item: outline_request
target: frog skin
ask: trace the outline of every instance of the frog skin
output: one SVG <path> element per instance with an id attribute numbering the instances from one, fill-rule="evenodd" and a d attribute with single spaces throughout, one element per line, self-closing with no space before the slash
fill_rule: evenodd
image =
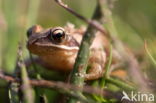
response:
<path id="1" fill-rule="evenodd" d="M 43 61 L 46 66 L 47 67 L 53 70 L 57 70 L 65 72 L 68 71 L 68 72 L 72 70 L 74 65 L 82 38 L 83 34 L 84 34 L 85 30 L 83 27 L 78 29 L 76 29 L 71 25 L 65 26 L 64 28 L 60 27 L 56 27 L 45 29 L 44 29 L 39 25 L 35 25 L 28 30 L 27 35 L 28 33 L 28 38 L 27 47 L 30 52 L 38 56 Z M 106 41 L 104 36 L 97 32 L 92 44 L 90 48 L 90 56 L 88 61 L 88 65 L 89 69 L 85 75 L 84 74 L 85 80 L 92 80 L 97 79 L 101 77 L 104 71 L 105 64 L 106 60 L 106 53 L 104 49 L 104 48 L 106 44 L 104 41 Z"/>

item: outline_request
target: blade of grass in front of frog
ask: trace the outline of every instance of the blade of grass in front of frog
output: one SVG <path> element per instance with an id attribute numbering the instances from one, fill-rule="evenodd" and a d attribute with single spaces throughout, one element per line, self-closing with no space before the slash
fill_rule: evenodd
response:
<path id="1" fill-rule="evenodd" d="M 128 84 L 123 81 L 110 77 L 111 78 L 106 78 L 106 82 L 109 83 L 113 84 L 118 87 L 123 89 L 124 90 L 133 91 L 131 90 L 136 90 L 136 87 L 132 86 Z"/>
<path id="2" fill-rule="evenodd" d="M 24 95 L 24 103 L 34 103 L 34 96 L 33 91 L 30 85 L 27 72 L 25 67 L 22 63 L 21 68 L 21 75 L 23 83 L 22 86 L 23 84 L 22 88 L 23 86 L 22 91 Z"/>
<path id="3" fill-rule="evenodd" d="M 124 89 L 125 90 L 135 90 L 135 88 L 127 84 L 124 84 L 126 83 L 119 80 L 112 78 L 109 76 L 109 70 L 111 65 L 112 59 L 112 46 L 110 46 L 110 54 L 108 64 L 106 66 L 106 72 L 105 72 L 103 77 L 100 82 L 100 83 L 96 81 L 96 83 L 95 81 L 93 85 L 97 86 L 101 86 L 99 87 L 104 88 L 106 82 L 109 83 L 113 84 L 119 87 Z M 112 103 L 111 100 L 109 101 L 101 96 L 98 96 L 93 94 L 93 98 L 99 102 L 105 102 L 103 103 L 107 102 L 105 103 L 111 102 Z"/>
<path id="4" fill-rule="evenodd" d="M 107 100 L 100 96 L 94 95 L 93 94 L 93 98 L 99 103 L 108 103 Z"/>
<path id="5" fill-rule="evenodd" d="M 91 45 L 93 40 L 95 36 L 96 29 L 94 28 L 90 25 L 89 25 L 86 32 L 85 33 L 83 39 L 81 43 L 80 49 L 78 53 L 78 54 L 74 67 L 73 71 L 71 73 L 71 83 L 72 83 L 81 87 L 83 87 L 84 83 L 84 76 L 80 75 L 77 74 L 85 74 L 86 72 L 87 63 L 89 55 L 89 51 L 90 45 Z M 99 4 L 97 4 L 94 12 L 93 15 L 92 19 L 94 19 L 98 20 L 102 17 L 98 15 L 100 11 Z M 67 103 L 76 103 L 80 100 L 77 100 L 72 98 L 71 97 Z M 76 92 L 76 94 L 81 94 L 81 91 L 77 91 L 79 92 Z"/>
<path id="6" fill-rule="evenodd" d="M 39 79 L 43 79 L 42 78 L 37 69 L 37 67 L 33 57 L 31 53 L 29 52 L 30 61 L 31 61 L 33 68 L 36 74 L 36 79 L 41 80 Z"/>
<path id="7" fill-rule="evenodd" d="M 111 66 L 112 60 L 112 45 L 110 45 L 110 51 L 109 60 L 106 66 L 106 70 L 102 79 L 100 83 L 101 88 L 104 88 L 106 81 L 110 81 L 109 82 L 114 84 L 125 89 L 126 89 L 130 90 L 131 88 L 131 90 L 134 89 L 133 87 L 127 84 L 126 84 L 123 82 L 119 80 L 114 79 L 109 76 L 109 71 Z M 126 85 L 123 85 L 124 84 Z"/>
<path id="8" fill-rule="evenodd" d="M 109 72 L 110 66 L 112 62 L 112 45 L 110 45 L 110 53 L 109 57 L 108 62 L 106 65 L 106 70 L 103 77 L 102 77 L 100 81 L 97 81 L 97 80 L 93 82 L 93 86 L 97 86 L 95 87 L 100 86 L 101 87 L 101 91 L 104 87 L 106 82 L 106 78 L 110 77 L 109 76 Z M 101 102 L 108 102 L 106 99 L 101 96 L 100 96 L 93 94 L 93 97 L 96 101 Z"/>
<path id="9" fill-rule="evenodd" d="M 36 101 L 37 103 L 41 101 L 44 103 L 47 103 L 47 96 L 46 98 L 44 89 L 36 87 L 34 87 L 35 92 L 36 96 Z M 42 78 L 38 71 L 37 67 L 36 66 L 36 62 L 35 64 L 34 59 L 31 53 L 29 51 L 29 56 L 32 63 L 33 68 L 35 72 L 36 78 L 36 79 L 41 80 Z"/>
<path id="10" fill-rule="evenodd" d="M 13 82 L 11 84 L 10 82 L 9 89 L 9 97 L 10 103 L 20 103 L 19 94 L 19 83 Z"/>
<path id="11" fill-rule="evenodd" d="M 21 44 L 19 47 L 18 52 L 18 56 L 19 60 L 17 61 L 21 71 L 21 75 L 22 85 L 22 92 L 24 97 L 23 101 L 24 99 L 24 103 L 34 103 L 34 95 L 33 90 L 30 84 L 29 79 L 25 65 L 23 61 L 23 53 L 22 55 L 23 51 L 23 48 L 22 50 L 23 45 Z"/>
<path id="12" fill-rule="evenodd" d="M 101 96 L 94 94 L 91 95 L 93 98 L 94 99 L 99 103 L 100 103 L 103 102 L 101 103 L 105 102 L 103 103 L 107 102 L 107 100 Z M 94 80 L 92 84 L 93 87 L 99 87 L 99 80 Z"/>
<path id="13" fill-rule="evenodd" d="M 144 47 L 146 52 L 148 56 L 155 66 L 156 66 L 156 61 L 150 52 L 147 46 L 147 42 L 145 40 L 144 43 Z"/>
<path id="14" fill-rule="evenodd" d="M 110 53 L 109 57 L 108 62 L 106 65 L 106 69 L 104 75 L 101 80 L 100 83 L 100 87 L 103 88 L 104 88 L 105 84 L 106 80 L 105 82 L 106 78 L 109 78 L 109 71 L 111 66 L 112 60 L 112 45 L 110 45 Z"/>

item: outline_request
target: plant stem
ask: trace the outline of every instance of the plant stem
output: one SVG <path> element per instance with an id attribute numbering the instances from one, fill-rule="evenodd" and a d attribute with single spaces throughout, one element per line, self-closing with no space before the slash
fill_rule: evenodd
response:
<path id="1" fill-rule="evenodd" d="M 84 83 L 84 76 L 82 76 L 86 74 L 87 64 L 89 56 L 90 46 L 91 45 L 94 38 L 95 37 L 96 29 L 90 25 L 89 25 L 86 32 L 85 33 L 81 43 L 80 49 L 78 53 L 78 54 L 74 67 L 73 71 L 71 73 L 71 83 L 79 86 L 82 87 Z M 93 15 L 92 19 L 97 20 L 101 19 L 100 10 L 99 4 L 97 4 L 96 8 Z M 69 103 L 75 103 L 78 101 L 72 98 L 70 98 L 68 102 Z M 78 93 L 77 91 L 77 94 L 81 94 L 80 90 Z"/>
<path id="2" fill-rule="evenodd" d="M 146 52 L 150 59 L 152 61 L 155 66 L 156 66 L 156 60 L 155 59 L 150 52 L 147 46 L 146 40 L 144 43 L 144 47 Z"/>
<path id="3" fill-rule="evenodd" d="M 24 103 L 34 103 L 34 97 L 33 93 L 29 80 L 25 65 L 23 61 L 22 51 L 22 47 L 19 47 L 18 55 L 19 57 L 18 65 L 19 65 L 21 72 L 22 86 L 22 91 L 24 95 Z"/>
<path id="4" fill-rule="evenodd" d="M 109 74 L 110 72 L 109 71 L 111 66 L 112 60 L 112 45 L 110 45 L 110 54 L 108 59 L 108 63 L 106 65 L 106 69 L 104 75 L 101 80 L 100 85 L 101 88 L 104 88 L 106 82 L 106 78 L 110 77 Z"/>
<path id="5" fill-rule="evenodd" d="M 109 77 L 110 78 L 106 78 L 107 83 L 109 83 L 114 84 L 114 85 L 119 87 L 125 90 L 130 90 L 128 91 L 137 90 L 135 88 L 129 85 L 124 82 L 123 82 L 120 80 L 119 80 Z"/>
<path id="6" fill-rule="evenodd" d="M 106 70 L 104 74 L 104 77 L 107 77 L 105 78 L 109 77 L 109 71 L 111 67 L 112 59 L 112 45 L 110 45 L 110 55 L 108 61 L 109 59 L 107 66 L 106 65 Z"/>
<path id="7" fill-rule="evenodd" d="M 129 69 L 128 69 L 133 80 L 137 85 L 139 88 L 139 90 L 144 91 L 148 91 L 150 90 L 150 86 L 149 88 L 144 77 L 142 74 L 139 64 L 133 53 L 130 51 L 128 51 L 124 44 L 117 38 L 118 35 L 117 30 L 115 26 L 115 24 L 113 20 L 112 13 L 109 7 L 108 8 L 109 3 L 108 5 L 108 0 L 98 0 L 100 1 L 100 5 L 102 9 L 104 17 L 106 21 L 106 25 L 110 34 L 111 39 L 114 47 L 120 54 L 123 60 L 127 65 Z"/>
<path id="8" fill-rule="evenodd" d="M 15 82 L 11 82 L 13 83 L 10 83 L 9 88 L 9 97 L 10 103 L 19 103 L 20 101 L 19 96 L 19 92 L 18 94 L 19 90 L 19 83 Z"/>

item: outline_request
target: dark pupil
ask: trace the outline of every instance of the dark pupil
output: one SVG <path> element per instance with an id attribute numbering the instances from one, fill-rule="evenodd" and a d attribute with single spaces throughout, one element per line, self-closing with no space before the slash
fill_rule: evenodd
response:
<path id="1" fill-rule="evenodd" d="M 56 33 L 58 34 L 53 34 L 53 38 L 61 38 L 63 36 L 62 33 Z"/>
<path id="2" fill-rule="evenodd" d="M 51 37 L 52 41 L 56 43 L 60 43 L 64 40 L 64 36 L 65 36 L 64 32 L 60 30 L 61 31 L 52 31 L 51 33 Z"/>

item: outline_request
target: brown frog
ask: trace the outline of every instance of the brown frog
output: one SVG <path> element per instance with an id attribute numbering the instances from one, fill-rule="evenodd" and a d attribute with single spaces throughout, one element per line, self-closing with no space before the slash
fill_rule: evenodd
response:
<path id="1" fill-rule="evenodd" d="M 77 55 L 82 38 L 83 35 L 85 31 L 85 29 L 83 28 L 75 29 L 71 24 L 64 27 L 65 28 L 60 27 L 56 27 L 45 29 L 38 25 L 36 25 L 32 27 L 28 30 L 28 38 L 27 47 L 30 52 L 39 56 L 40 58 L 48 68 L 53 69 L 64 71 L 71 71 L 73 68 Z M 101 77 L 104 71 L 104 68 L 106 60 L 106 53 L 104 48 L 106 44 L 106 42 L 105 44 L 106 38 L 98 32 L 97 31 L 96 36 L 90 48 L 90 56 L 88 62 L 88 67 L 87 74 L 83 75 L 85 76 L 85 80 L 92 80 L 97 79 Z"/>

